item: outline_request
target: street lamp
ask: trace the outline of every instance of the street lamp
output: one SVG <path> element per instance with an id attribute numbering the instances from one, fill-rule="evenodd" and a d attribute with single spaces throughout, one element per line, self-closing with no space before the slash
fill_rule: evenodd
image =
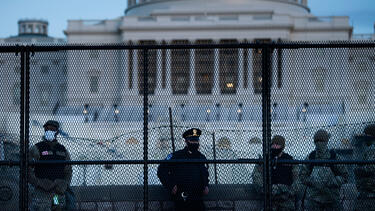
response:
<path id="1" fill-rule="evenodd" d="M 276 108 L 278 104 L 276 102 L 275 104 L 274 102 L 273 107 L 271 111 L 273 121 L 274 119 L 275 121 L 277 116 L 276 112 Z"/>
<path id="2" fill-rule="evenodd" d="M 242 120 L 242 108 L 243 104 L 241 103 L 239 103 L 238 106 L 239 107 L 237 111 L 238 115 L 238 121 L 241 122 Z"/>
<path id="3" fill-rule="evenodd" d="M 209 122 L 210 120 L 209 121 L 209 116 L 211 111 L 212 110 L 208 109 L 205 111 L 207 112 L 206 121 Z"/>
<path id="4" fill-rule="evenodd" d="M 88 122 L 88 109 L 89 105 L 88 104 L 84 104 L 83 114 L 84 116 L 84 122 Z"/>
<path id="5" fill-rule="evenodd" d="M 303 121 L 305 122 L 306 121 L 306 117 L 308 109 L 308 105 L 309 106 L 307 102 L 306 101 L 303 105 L 302 111 L 303 115 Z"/>
<path id="6" fill-rule="evenodd" d="M 118 120 L 118 115 L 120 112 L 118 108 L 117 104 L 115 104 L 113 105 L 114 109 L 114 116 L 115 122 L 118 122 L 119 118 Z"/>
<path id="7" fill-rule="evenodd" d="M 216 121 L 220 121 L 220 112 L 221 114 L 220 107 L 220 103 L 217 103 L 216 106 L 217 110 L 216 108 Z"/>
<path id="8" fill-rule="evenodd" d="M 182 103 L 181 105 L 180 103 L 181 111 L 181 121 L 183 121 L 184 123 L 185 119 L 184 108 L 185 105 Z"/>

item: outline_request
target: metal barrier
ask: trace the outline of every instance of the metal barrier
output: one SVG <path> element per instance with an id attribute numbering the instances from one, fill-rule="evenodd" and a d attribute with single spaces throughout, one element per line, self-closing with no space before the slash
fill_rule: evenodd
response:
<path id="1" fill-rule="evenodd" d="M 272 210 L 272 169 L 277 163 L 295 166 L 344 165 L 349 167 L 375 164 L 375 160 L 358 157 L 362 152 L 355 147 L 355 135 L 363 133 L 364 127 L 375 123 L 375 103 L 373 74 L 375 70 L 375 43 L 334 42 L 314 43 L 286 43 L 264 40 L 256 43 L 237 43 L 233 41 L 224 41 L 218 44 L 203 41 L 193 44 L 183 41 L 176 41 L 171 44 L 158 44 L 154 41 L 142 41 L 137 45 L 32 45 L 0 46 L 0 69 L 2 73 L 2 89 L 0 134 L 2 159 L 0 165 L 7 172 L 4 177 L 19 177 L 19 181 L 9 183 L 19 183 L 18 210 L 27 210 L 30 204 L 29 167 L 46 164 L 64 164 L 73 166 L 72 184 L 77 190 L 87 186 L 100 186 L 143 185 L 143 210 L 149 210 L 149 185 L 161 185 L 156 175 L 156 165 L 164 163 L 176 163 L 183 164 L 200 163 L 209 164 L 210 185 L 221 185 L 240 185 L 244 187 L 254 184 L 252 173 L 255 165 L 262 166 L 262 191 L 263 209 Z M 61 130 L 58 139 L 71 153 L 72 161 L 30 161 L 29 148 L 41 140 L 43 133 L 42 124 L 49 119 L 55 119 L 61 123 Z M 183 131 L 193 127 L 202 128 L 200 151 L 207 156 L 207 160 L 164 160 L 167 155 L 185 146 L 181 136 Z M 314 133 L 320 129 L 326 129 L 331 135 L 330 148 L 335 148 L 346 158 L 338 160 L 327 159 L 311 160 L 307 155 L 315 149 L 312 145 Z M 276 160 L 271 157 L 271 137 L 282 134 L 287 140 L 285 151 L 293 156 L 296 160 Z M 0 204 L 11 200 L 6 197 L 0 197 Z M 18 166 L 18 174 L 10 166 Z M 10 192 L 5 188 L 2 194 Z M 17 200 L 14 194 L 12 204 Z"/>

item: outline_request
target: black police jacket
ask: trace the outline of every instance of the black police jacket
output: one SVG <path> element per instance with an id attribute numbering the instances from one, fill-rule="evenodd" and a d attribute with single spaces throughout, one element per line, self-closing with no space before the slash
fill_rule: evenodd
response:
<path id="1" fill-rule="evenodd" d="M 279 184 L 292 185 L 293 181 L 293 167 L 291 164 L 279 163 L 277 161 L 278 159 L 283 160 L 293 160 L 293 157 L 288 154 L 284 152 L 280 157 L 274 160 L 275 163 L 274 164 L 271 169 L 271 180 L 272 184 Z"/>
<path id="2" fill-rule="evenodd" d="M 36 145 L 39 151 L 41 161 L 56 160 L 66 160 L 67 154 L 66 148 L 62 145 L 58 143 L 56 143 L 52 148 L 51 146 L 47 141 L 43 141 L 36 144 Z M 64 173 L 65 165 L 63 164 L 42 164 L 44 165 L 39 165 L 35 166 L 35 173 L 36 177 L 40 178 L 44 178 L 52 180 L 59 179 L 64 179 L 65 174 Z"/>
<path id="3" fill-rule="evenodd" d="M 171 191 L 176 184 L 177 186 L 177 195 L 179 195 L 183 192 L 189 194 L 189 198 L 200 198 L 205 187 L 208 186 L 209 181 L 208 176 L 209 176 L 208 169 L 205 164 L 191 164 L 183 163 L 169 164 L 165 163 L 159 165 L 157 174 L 160 180 L 164 187 Z M 180 159 L 207 159 L 204 155 L 198 151 L 195 153 L 191 153 L 187 150 L 187 146 L 183 149 L 168 155 L 167 160 Z"/>

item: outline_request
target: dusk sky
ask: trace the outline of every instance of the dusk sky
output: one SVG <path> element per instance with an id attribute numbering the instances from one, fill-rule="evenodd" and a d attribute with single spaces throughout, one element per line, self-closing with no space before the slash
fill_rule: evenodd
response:
<path id="1" fill-rule="evenodd" d="M 49 23 L 49 35 L 55 37 L 64 38 L 63 30 L 67 28 L 67 20 L 81 19 L 85 20 L 90 19 L 112 19 L 124 15 L 124 11 L 127 6 L 127 0 L 65 0 L 61 1 L 53 0 L 1 0 L 0 15 L 1 13 L 0 30 L 0 39 L 18 34 L 17 23 L 18 19 L 33 18 L 47 20 Z M 354 26 L 354 33 L 359 34 L 367 34 L 374 33 L 375 11 L 375 0 L 309 0 L 309 5 L 312 14 L 319 16 L 350 16 L 350 25 Z"/>

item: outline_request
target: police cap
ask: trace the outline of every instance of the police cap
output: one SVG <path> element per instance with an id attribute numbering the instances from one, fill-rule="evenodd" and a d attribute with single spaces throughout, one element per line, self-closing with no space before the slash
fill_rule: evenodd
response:
<path id="1" fill-rule="evenodd" d="M 58 130 L 59 128 L 59 123 L 56 121 L 52 120 L 48 120 L 43 126 L 44 128 L 48 126 L 52 126 L 57 128 Z"/>
<path id="2" fill-rule="evenodd" d="M 199 141 L 199 138 L 201 134 L 201 130 L 200 130 L 196 128 L 191 128 L 193 129 L 190 129 L 184 132 L 183 135 L 182 135 L 185 140 L 194 140 Z"/>

